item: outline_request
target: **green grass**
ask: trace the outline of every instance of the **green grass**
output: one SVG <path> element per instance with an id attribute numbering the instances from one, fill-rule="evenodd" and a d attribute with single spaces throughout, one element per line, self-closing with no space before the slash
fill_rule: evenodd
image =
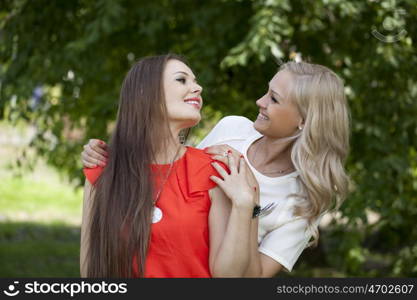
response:
<path id="1" fill-rule="evenodd" d="M 0 277 L 79 277 L 79 247 L 80 231 L 79 227 L 69 226 L 61 224 L 51 224 L 47 225 L 35 223 L 9 222 L 0 223 Z"/>
<path id="2" fill-rule="evenodd" d="M 60 222 L 72 224 L 80 224 L 81 220 L 82 192 L 81 188 L 74 192 L 72 187 L 61 184 L 54 180 L 48 181 L 37 181 L 29 179 L 19 178 L 0 178 L 1 183 L 0 188 L 0 216 L 4 219 L 16 221 L 35 221 L 41 223 Z"/>
<path id="3" fill-rule="evenodd" d="M 82 193 L 81 189 L 74 191 L 73 187 L 64 184 L 51 175 L 39 180 L 28 178 L 0 178 L 0 277 L 79 277 L 79 251 Z"/>

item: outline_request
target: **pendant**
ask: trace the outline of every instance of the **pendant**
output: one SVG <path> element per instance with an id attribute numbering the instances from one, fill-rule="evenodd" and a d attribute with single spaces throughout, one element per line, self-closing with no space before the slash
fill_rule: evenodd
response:
<path id="1" fill-rule="evenodd" d="M 160 221 L 162 219 L 163 215 L 162 210 L 159 208 L 155 206 L 154 206 L 152 219 L 152 223 L 156 223 Z"/>

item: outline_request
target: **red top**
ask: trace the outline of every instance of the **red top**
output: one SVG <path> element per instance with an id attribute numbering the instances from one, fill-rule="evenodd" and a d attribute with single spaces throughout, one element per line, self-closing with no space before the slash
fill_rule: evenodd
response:
<path id="1" fill-rule="evenodd" d="M 185 154 L 173 164 L 172 170 L 167 180 L 156 204 L 162 211 L 163 215 L 162 220 L 151 225 L 151 238 L 145 266 L 145 277 L 181 277 L 185 278 L 198 277 L 211 277 L 209 266 L 209 244 L 208 217 L 211 204 L 208 191 L 217 185 L 208 178 L 212 175 L 218 176 L 217 171 L 209 164 L 214 160 L 202 150 L 188 147 Z M 93 184 L 100 175 L 103 169 L 100 167 L 91 169 L 85 168 L 84 173 L 89 181 Z M 169 167 L 168 165 L 151 165 L 153 172 L 163 173 L 156 182 L 161 184 Z M 135 262 L 133 266 L 134 277 L 138 276 Z"/>

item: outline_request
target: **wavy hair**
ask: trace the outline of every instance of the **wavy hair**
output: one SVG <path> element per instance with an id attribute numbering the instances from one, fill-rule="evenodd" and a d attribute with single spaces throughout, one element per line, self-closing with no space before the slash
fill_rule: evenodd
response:
<path id="1" fill-rule="evenodd" d="M 313 239 L 309 245 L 316 245 L 319 237 L 318 229 L 313 224 L 321 214 L 333 208 L 338 208 L 348 194 L 349 178 L 344 168 L 344 164 L 349 151 L 350 119 L 343 81 L 332 71 L 324 66 L 302 62 L 288 62 L 281 66 L 280 71 L 284 70 L 290 72 L 293 78 L 289 94 L 289 98 L 297 107 L 304 122 L 303 127 L 294 142 L 291 152 L 291 159 L 300 176 L 298 178 L 301 184 L 301 192 L 298 196 L 305 200 L 296 205 L 294 215 L 306 217 Z"/>

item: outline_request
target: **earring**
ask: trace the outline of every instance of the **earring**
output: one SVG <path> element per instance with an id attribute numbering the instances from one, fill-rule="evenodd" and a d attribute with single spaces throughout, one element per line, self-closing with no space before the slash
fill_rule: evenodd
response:
<path id="1" fill-rule="evenodd" d="M 300 124 L 298 127 L 298 129 L 301 131 L 303 129 Z"/>
<path id="2" fill-rule="evenodd" d="M 185 135 L 184 134 L 180 134 L 179 136 L 179 140 L 180 144 L 184 144 L 186 140 L 185 137 Z"/>

